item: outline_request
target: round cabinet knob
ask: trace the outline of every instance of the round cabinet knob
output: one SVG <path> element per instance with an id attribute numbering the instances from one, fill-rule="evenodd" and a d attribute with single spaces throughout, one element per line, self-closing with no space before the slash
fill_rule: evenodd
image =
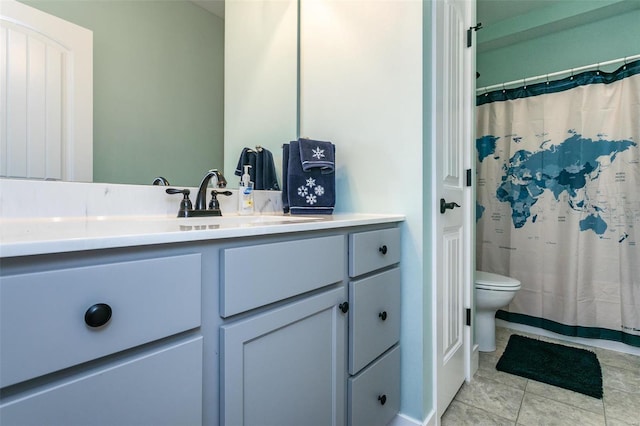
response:
<path id="1" fill-rule="evenodd" d="M 383 254 L 381 255 L 386 255 L 388 250 L 387 246 L 385 245 L 381 245 L 383 246 L 379 247 L 379 252 Z"/>
<path id="2" fill-rule="evenodd" d="M 379 401 L 381 405 L 383 405 L 385 404 L 387 399 L 386 395 L 383 394 L 383 395 L 378 396 L 378 401 Z"/>
<path id="3" fill-rule="evenodd" d="M 342 313 L 347 313 L 349 309 L 349 303 L 345 301 L 338 306 Z"/>
<path id="4" fill-rule="evenodd" d="M 387 318 L 387 313 L 388 312 L 384 311 L 380 313 L 379 314 L 379 318 L 383 321 L 385 321 Z"/>
<path id="5" fill-rule="evenodd" d="M 112 308 L 107 304 L 103 303 L 99 303 L 93 305 L 86 310 L 84 319 L 86 324 L 90 327 L 95 328 L 100 327 L 106 324 L 110 319 L 112 315 Z"/>

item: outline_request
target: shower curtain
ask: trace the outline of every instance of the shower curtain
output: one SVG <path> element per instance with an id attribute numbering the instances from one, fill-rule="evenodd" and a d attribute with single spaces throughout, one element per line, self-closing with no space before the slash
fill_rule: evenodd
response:
<path id="1" fill-rule="evenodd" d="M 512 303 L 497 314 L 498 318 L 546 329 L 566 335 L 614 340 L 640 347 L 640 146 L 640 60 L 626 65 L 611 73 L 591 71 L 557 81 L 480 94 L 477 98 L 477 140 L 476 269 L 516 277 L 523 284 Z"/>

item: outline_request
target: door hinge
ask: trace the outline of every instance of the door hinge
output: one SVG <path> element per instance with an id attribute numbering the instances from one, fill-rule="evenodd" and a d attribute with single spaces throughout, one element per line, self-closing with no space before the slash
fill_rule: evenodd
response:
<path id="1" fill-rule="evenodd" d="M 473 32 L 482 29 L 482 23 L 478 23 L 476 26 L 470 27 L 469 28 L 467 31 L 467 47 L 471 47 L 472 45 L 473 35 L 472 37 Z"/>
<path id="2" fill-rule="evenodd" d="M 470 308 L 466 308 L 466 324 L 467 326 L 471 326 L 471 310 Z"/>
<path id="3" fill-rule="evenodd" d="M 472 185 L 472 170 L 470 169 L 466 169 L 466 185 L 467 187 L 471 187 Z"/>

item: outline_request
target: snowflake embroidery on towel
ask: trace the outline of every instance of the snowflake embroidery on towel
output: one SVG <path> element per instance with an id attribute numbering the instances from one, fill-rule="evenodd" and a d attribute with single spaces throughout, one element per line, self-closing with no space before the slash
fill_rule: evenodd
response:
<path id="1" fill-rule="evenodd" d="M 305 202 L 310 205 L 316 204 L 318 201 L 318 197 L 325 195 L 325 188 L 320 185 L 316 185 L 316 180 L 310 177 L 306 179 L 305 185 L 299 186 L 298 189 L 298 196 L 305 198 Z M 310 192 L 313 187 L 313 193 Z"/>
<path id="2" fill-rule="evenodd" d="M 317 148 L 312 150 L 313 154 L 312 157 L 313 157 L 319 160 L 325 157 L 324 150 L 325 149 L 320 149 L 319 147 L 315 147 Z"/>

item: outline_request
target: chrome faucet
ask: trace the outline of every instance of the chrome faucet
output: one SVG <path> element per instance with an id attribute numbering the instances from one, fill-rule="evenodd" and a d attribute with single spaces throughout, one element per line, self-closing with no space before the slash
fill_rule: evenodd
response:
<path id="1" fill-rule="evenodd" d="M 227 182 L 221 172 L 216 169 L 212 169 L 207 172 L 203 178 L 200 184 L 195 203 L 195 210 L 206 210 L 207 208 L 206 198 L 207 194 L 207 188 L 212 178 L 216 179 L 215 187 L 220 188 L 226 188 Z"/>

